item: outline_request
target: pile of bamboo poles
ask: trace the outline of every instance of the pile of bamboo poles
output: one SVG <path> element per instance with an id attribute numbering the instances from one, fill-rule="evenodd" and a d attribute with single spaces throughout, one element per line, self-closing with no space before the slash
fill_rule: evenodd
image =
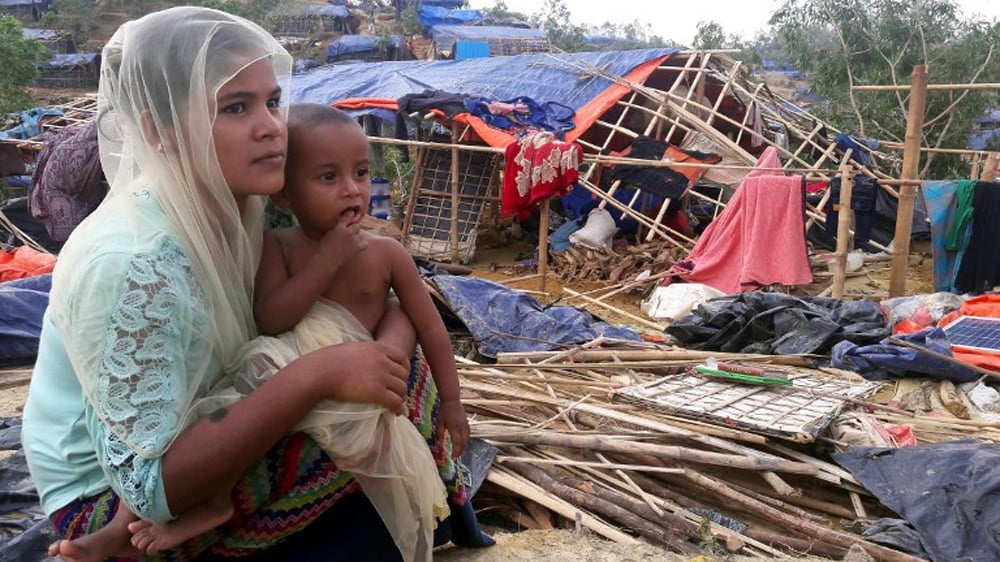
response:
<path id="1" fill-rule="evenodd" d="M 856 543 L 877 560 L 909 561 L 918 559 L 865 540 L 857 533 L 845 530 L 857 521 L 891 515 L 846 471 L 821 457 L 814 443 L 806 448 L 747 431 L 678 417 L 614 399 L 614 389 L 651 381 L 705 361 L 710 353 L 679 350 L 594 350 L 581 346 L 562 352 L 503 354 L 491 366 L 460 359 L 463 399 L 472 421 L 472 434 L 499 448 L 475 505 L 526 528 L 551 528 L 558 524 L 574 524 L 616 542 L 648 541 L 680 554 L 691 555 L 709 550 L 771 557 L 784 553 L 806 553 L 839 559 Z M 803 366 L 802 358 L 712 353 L 718 359 Z"/>

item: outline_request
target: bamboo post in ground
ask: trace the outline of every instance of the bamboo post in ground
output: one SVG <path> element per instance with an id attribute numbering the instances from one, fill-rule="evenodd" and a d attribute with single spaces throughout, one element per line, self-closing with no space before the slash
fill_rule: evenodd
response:
<path id="1" fill-rule="evenodd" d="M 971 165 L 971 169 L 969 177 L 974 179 L 980 177 L 981 169 L 981 161 L 982 153 L 976 152 L 972 158 Z"/>
<path id="2" fill-rule="evenodd" d="M 908 107 L 907 126 L 904 141 L 904 150 L 901 179 L 917 179 L 918 175 L 927 89 L 927 65 L 915 65 L 912 74 Z M 891 269 L 889 296 L 896 297 L 904 295 L 906 291 L 906 279 L 916 188 L 912 185 L 902 185 L 900 188 Z"/>
<path id="3" fill-rule="evenodd" d="M 539 291 L 546 294 L 546 280 L 548 272 L 548 234 L 550 218 L 550 199 L 544 199 L 540 206 L 540 216 L 538 238 L 539 238 L 538 249 L 538 265 L 537 270 L 539 277 Z"/>
<path id="4" fill-rule="evenodd" d="M 459 135 L 458 124 L 452 121 L 451 128 L 452 132 L 451 139 L 453 146 L 451 150 L 451 214 L 450 231 L 451 259 L 452 263 L 456 264 L 460 262 L 459 255 L 459 214 L 460 204 L 459 195 L 460 191 L 459 170 L 459 147 L 458 149 Z"/>
<path id="5" fill-rule="evenodd" d="M 849 149 L 841 167 L 840 190 L 838 206 L 838 217 L 834 275 L 833 279 L 832 298 L 843 298 L 847 266 L 847 256 L 850 251 L 852 242 L 851 227 L 853 216 L 853 210 L 851 204 L 854 172 L 849 162 L 851 149 Z"/>

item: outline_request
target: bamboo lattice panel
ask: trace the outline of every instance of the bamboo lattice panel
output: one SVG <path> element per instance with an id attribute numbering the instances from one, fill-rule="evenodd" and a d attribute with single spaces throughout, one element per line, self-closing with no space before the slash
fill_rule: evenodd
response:
<path id="1" fill-rule="evenodd" d="M 849 399 L 862 400 L 872 395 L 879 387 L 878 383 L 849 381 L 822 374 L 808 374 L 798 371 L 788 376 L 793 382 L 793 386 L 774 386 L 733 383 L 689 373 L 668 376 L 653 384 L 628 387 L 615 391 L 616 395 L 626 400 L 674 414 L 729 427 L 735 427 L 804 443 L 812 442 L 846 404 Z"/>
<path id="2" fill-rule="evenodd" d="M 438 261 L 451 259 L 451 225 L 454 218 L 458 224 L 458 243 L 460 262 L 470 261 L 475 251 L 480 215 L 494 188 L 493 182 L 498 172 L 499 158 L 489 153 L 462 151 L 459 155 L 459 196 L 458 217 L 453 217 L 451 196 L 451 150 L 429 150 L 421 173 L 421 182 L 417 193 L 409 232 L 405 233 L 407 248 L 415 255 Z"/>

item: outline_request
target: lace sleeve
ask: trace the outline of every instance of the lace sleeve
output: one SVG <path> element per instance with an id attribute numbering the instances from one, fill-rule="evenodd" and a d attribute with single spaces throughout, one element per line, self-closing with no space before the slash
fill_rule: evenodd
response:
<path id="1" fill-rule="evenodd" d="M 66 346 L 93 413 L 89 420 L 98 455 L 113 488 L 137 515 L 154 521 L 168 519 L 160 468 L 160 458 L 181 428 L 181 423 L 193 398 L 201 389 L 191 387 L 192 375 L 211 367 L 213 359 L 205 343 L 206 314 L 204 300 L 191 271 L 191 266 L 178 247 L 168 239 L 156 252 L 138 254 L 89 269 L 90 281 L 82 281 L 71 308 L 70 325 L 77 325 Z M 121 281 L 116 287 L 107 275 L 109 267 Z"/>

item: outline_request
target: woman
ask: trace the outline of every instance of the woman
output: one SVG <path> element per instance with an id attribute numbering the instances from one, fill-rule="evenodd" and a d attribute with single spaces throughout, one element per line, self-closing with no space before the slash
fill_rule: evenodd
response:
<path id="1" fill-rule="evenodd" d="M 285 367 L 260 389 L 228 407 L 205 410 L 210 388 L 225 383 L 224 373 L 236 370 L 240 348 L 255 335 L 251 306 L 254 273 L 260 254 L 263 199 L 282 186 L 286 137 L 282 91 L 287 92 L 292 59 L 266 31 L 240 18 L 208 9 L 187 7 L 166 10 L 123 25 L 104 49 L 98 113 L 101 162 L 112 188 L 108 198 L 72 235 L 60 255 L 23 422 L 23 443 L 43 507 L 61 536 L 71 540 L 99 530 L 112 518 L 120 501 L 142 519 L 162 524 L 231 485 L 236 513 L 226 524 L 167 553 L 169 559 L 189 559 L 206 552 L 236 556 L 270 548 L 297 533 L 324 511 L 332 523 L 322 531 L 325 540 L 342 530 L 370 559 L 399 556 L 351 481 L 302 434 L 285 435 L 321 399 L 375 403 L 417 419 L 428 418 L 421 406 L 435 397 L 423 390 L 424 370 L 408 368 L 415 335 L 400 310 L 387 313 L 375 342 L 339 345 L 307 354 Z M 54 548 L 65 558 L 90 559 L 86 541 L 58 543 Z M 340 542 L 316 555 L 318 560 L 350 555 Z M 485 544 L 473 522 L 469 542 Z M 454 486 L 458 501 L 468 510 L 459 484 Z M 125 544 L 114 554 L 134 555 Z"/>

